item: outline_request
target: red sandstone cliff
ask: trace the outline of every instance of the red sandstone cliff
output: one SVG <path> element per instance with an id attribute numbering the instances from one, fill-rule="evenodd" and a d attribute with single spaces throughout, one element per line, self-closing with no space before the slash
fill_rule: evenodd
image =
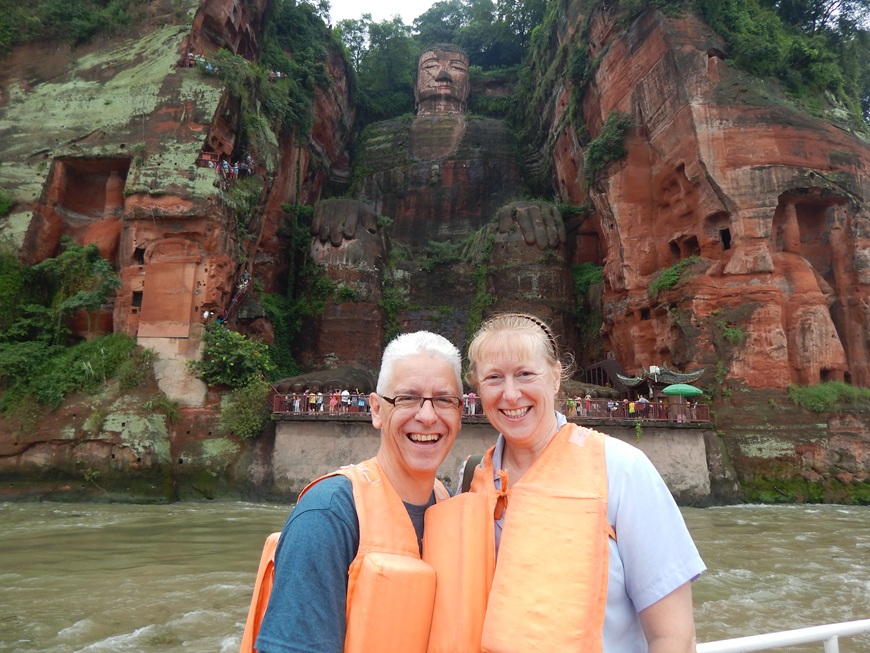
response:
<path id="1" fill-rule="evenodd" d="M 751 388 L 776 388 L 834 378 L 870 386 L 870 228 L 866 200 L 870 190 L 868 141 L 825 119 L 800 112 L 776 91 L 732 68 L 724 45 L 700 20 L 647 12 L 624 31 L 604 10 L 587 23 L 576 0 L 559 29 L 562 45 L 583 34 L 600 65 L 582 99 L 582 114 L 593 138 L 613 110 L 630 114 L 634 124 L 627 137 L 628 156 L 611 166 L 591 189 L 584 187 L 584 145 L 565 116 L 572 103 L 571 83 L 564 79 L 543 119 L 550 134 L 538 155 L 552 165 L 559 200 L 580 205 L 590 200 L 596 209 L 569 242 L 551 246 L 554 256 L 505 230 L 494 241 L 487 289 L 503 307 L 536 311 L 553 306 L 553 315 L 569 316 L 573 296 L 565 262 L 587 261 L 605 265 L 603 346 L 630 370 L 665 362 L 678 369 L 718 368 Z M 197 355 L 202 314 L 227 310 L 248 272 L 269 292 L 284 292 L 287 262 L 284 204 L 310 204 L 349 184 L 355 113 L 349 102 L 346 63 L 334 53 L 327 63 L 333 86 L 317 94 L 312 134 L 275 141 L 258 154 L 259 209 L 243 234 L 201 153 L 230 156 L 237 152 L 240 129 L 239 102 L 215 79 L 184 66 L 188 49 L 207 54 L 222 47 L 256 60 L 264 1 L 202 0 L 190 26 L 158 23 L 143 26 L 143 38 L 96 47 L 78 57 L 38 51 L 13 59 L 0 80 L 0 188 L 14 191 L 17 206 L 0 230 L 20 244 L 23 259 L 33 262 L 55 254 L 62 235 L 98 245 L 124 282 L 100 326 L 129 333 L 161 355 L 156 370 L 162 389 L 184 404 L 181 423 L 166 429 L 147 420 L 133 428 L 141 410 L 123 398 L 109 406 L 116 418 L 95 437 L 81 435 L 90 405 L 72 406 L 27 435 L 4 441 L 2 456 L 13 469 L 67 468 L 71 476 L 110 457 L 120 478 L 148 464 L 211 474 L 215 398 L 184 372 L 184 363 Z M 393 235 L 407 240 L 419 255 L 428 238 L 462 239 L 485 224 L 518 185 L 518 168 L 474 169 L 470 155 L 442 167 L 421 169 L 418 179 L 384 174 L 367 191 L 378 211 L 398 220 Z M 336 362 L 376 366 L 384 324 L 379 306 L 383 267 L 353 269 L 352 284 L 370 284 L 361 301 L 330 305 L 331 327 L 310 335 L 313 366 L 334 353 Z M 401 316 L 403 328 L 442 326 L 460 335 L 477 287 L 469 264 L 428 272 L 410 256 L 400 273 L 416 280 Z M 652 298 L 647 289 L 662 270 L 696 255 L 677 286 Z M 433 190 L 435 180 L 471 184 L 482 178 L 499 193 L 478 199 L 464 191 L 448 197 Z M 814 457 L 826 464 L 847 449 L 835 443 Z M 346 248 L 327 255 L 355 267 L 355 254 Z M 848 443 L 856 467 L 867 458 L 861 443 Z M 227 437 L 225 460 L 238 460 L 239 444 Z M 379 232 L 371 238 L 374 260 L 385 251 Z M 436 158 L 441 143 L 425 143 L 427 156 Z M 556 327 L 571 342 L 568 318 Z M 68 428 L 79 434 L 71 441 L 57 434 Z M 77 441 L 88 439 L 83 456 L 74 451 Z"/>
<path id="2" fill-rule="evenodd" d="M 725 46 L 697 17 L 671 18 L 649 10 L 622 32 L 605 9 L 595 13 L 585 34 L 592 55 L 602 58 L 583 100 L 583 114 L 593 138 L 611 111 L 627 113 L 635 123 L 625 142 L 629 152 L 587 192 L 596 209 L 594 240 L 605 271 L 603 343 L 629 370 L 664 362 L 681 369 L 725 367 L 730 378 L 752 387 L 778 387 L 837 379 L 870 386 L 870 217 L 866 204 L 870 188 L 870 148 L 866 137 L 795 109 L 775 88 L 736 70 L 724 54 Z M 583 146 L 572 128 L 562 118 L 570 102 L 570 83 L 563 86 L 549 119 L 558 191 L 564 201 L 584 202 Z M 658 273 L 691 255 L 701 257 L 676 287 L 652 298 L 647 290 Z M 559 37 L 570 42 L 585 16 L 563 25 Z M 730 328 L 731 343 L 720 337 Z"/>
<path id="3" fill-rule="evenodd" d="M 33 263 L 56 254 L 63 234 L 83 243 L 96 243 L 123 280 L 112 308 L 99 320 L 103 328 L 127 332 L 162 356 L 161 386 L 185 404 L 202 404 L 205 389 L 184 373 L 184 362 L 197 354 L 202 315 L 225 313 L 244 288 L 243 275 L 255 272 L 267 292 L 282 292 L 279 279 L 286 268 L 286 245 L 278 235 L 285 217 L 282 205 L 317 201 L 328 183 L 346 183 L 350 173 L 347 147 L 356 116 L 348 101 L 347 63 L 335 52 L 326 62 L 333 84 L 315 96 L 315 120 L 311 134 L 270 142 L 248 152 L 259 162 L 249 192 L 261 192 L 255 216 L 241 225 L 207 161 L 241 158 L 241 103 L 215 78 L 188 64 L 188 53 L 209 58 L 222 47 L 253 62 L 259 58 L 259 35 L 266 1 L 206 0 L 196 3 L 192 26 L 173 24 L 178 14 L 162 13 L 156 3 L 139 36 L 95 46 L 74 56 L 60 56 L 35 48 L 16 58 L 3 76 L 0 130 L 5 134 L 0 151 L 8 165 L 0 176 L 0 186 L 15 193 L 18 211 L 9 218 L 5 233 L 20 241 L 22 260 Z M 29 169 L 33 174 L 26 187 L 16 177 Z"/>
<path id="4" fill-rule="evenodd" d="M 719 368 L 750 387 L 776 387 L 836 378 L 870 386 L 870 230 L 866 206 L 870 152 L 866 141 L 826 120 L 801 113 L 775 90 L 732 68 L 723 43 L 700 20 L 648 11 L 622 31 L 605 8 L 587 23 L 578 5 L 570 7 L 559 33 L 563 45 L 582 37 L 600 63 L 582 99 L 582 114 L 593 138 L 611 111 L 627 113 L 635 123 L 627 138 L 628 156 L 615 164 L 589 190 L 584 186 L 583 143 L 565 116 L 572 102 L 571 83 L 565 79 L 545 116 L 550 135 L 540 156 L 551 161 L 559 200 L 579 204 L 591 199 L 596 211 L 557 257 L 605 265 L 603 345 L 630 371 L 662 362 L 681 369 Z M 242 239 L 210 171 L 197 165 L 201 151 L 232 157 L 239 147 L 240 107 L 218 82 L 184 66 L 187 50 L 208 54 L 222 47 L 255 60 L 263 5 L 227 0 L 203 0 L 190 28 L 153 25 L 152 46 L 125 46 L 132 54 L 84 65 L 68 60 L 66 72 L 26 82 L 9 75 L 4 81 L 4 121 L 23 131 L 27 97 L 56 108 L 41 116 L 41 137 L 6 139 L 3 159 L 34 168 L 32 213 L 22 240 L 22 256 L 32 262 L 54 254 L 63 233 L 99 245 L 123 279 L 110 319 L 100 324 L 135 335 L 170 359 L 195 356 L 202 313 L 219 314 L 231 305 L 242 272 L 252 273 L 268 292 L 284 292 L 287 245 L 281 235 L 285 204 L 314 204 L 330 188 L 345 188 L 350 179 L 349 141 L 354 130 L 354 108 L 349 105 L 345 61 L 333 54 L 327 63 L 334 85 L 317 95 L 313 130 L 308 138 L 287 136 L 262 155 L 260 209 Z M 520 187 L 514 163 L 499 174 L 499 191 L 488 181 L 479 202 L 467 194 L 473 180 L 497 172 L 488 162 L 477 172 L 462 151 L 478 147 L 465 136 L 451 146 L 460 153 L 435 168 L 427 163 L 416 178 L 411 160 L 407 174 L 379 173 L 366 184 L 364 196 L 378 212 L 395 220 L 391 235 L 419 255 L 428 238 L 461 239 L 480 226 Z M 561 324 L 573 299 L 570 283 L 551 263 L 536 271 L 539 255 L 497 245 L 488 287 L 499 307 L 546 310 L 547 302 L 561 306 L 553 315 L 570 343 L 570 324 Z M 419 310 L 406 310 L 401 318 L 410 327 L 433 327 L 452 304 L 458 337 L 475 290 L 467 268 L 427 273 L 408 260 L 415 282 L 407 292 Z M 376 289 L 371 304 L 331 306 L 348 317 L 322 326 L 314 366 L 328 353 L 345 351 L 337 362 L 375 364 L 377 351 L 361 358 L 340 345 L 360 325 L 377 340 L 383 328 Z M 651 298 L 647 289 L 661 271 L 691 256 L 699 257 L 676 287 Z M 462 291 L 441 298 L 436 276 Z M 81 80 L 92 82 L 93 102 L 83 106 Z M 119 79 L 136 74 L 139 82 L 125 87 Z M 124 111 L 114 114 L 121 93 L 126 95 Z"/>

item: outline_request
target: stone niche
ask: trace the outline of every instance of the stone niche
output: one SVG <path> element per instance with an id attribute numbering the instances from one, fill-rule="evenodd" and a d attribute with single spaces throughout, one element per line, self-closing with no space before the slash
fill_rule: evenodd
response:
<path id="1" fill-rule="evenodd" d="M 55 159 L 46 204 L 69 217 L 81 216 L 87 218 L 101 217 L 109 215 L 119 216 L 124 209 L 124 188 L 130 165 L 130 159 L 78 159 Z"/>
<path id="2" fill-rule="evenodd" d="M 25 236 L 22 252 L 24 260 L 32 264 L 54 256 L 58 253 L 61 238 L 66 235 L 83 245 L 96 244 L 102 256 L 117 266 L 117 253 L 125 201 L 124 190 L 130 165 L 130 158 L 57 158 L 53 162 L 51 171 L 40 199 L 34 206 L 34 217 Z"/>

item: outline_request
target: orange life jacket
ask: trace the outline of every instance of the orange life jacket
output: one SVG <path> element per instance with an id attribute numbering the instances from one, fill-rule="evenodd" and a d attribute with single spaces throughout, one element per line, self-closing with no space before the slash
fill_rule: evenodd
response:
<path id="1" fill-rule="evenodd" d="M 503 491 L 495 490 L 491 448 L 475 471 L 470 491 L 430 508 L 425 516 L 424 559 L 434 567 L 438 578 L 432 627 L 427 651 L 431 653 L 525 653 L 536 650 L 601 652 L 607 590 L 609 537 L 616 537 L 607 520 L 607 484 L 603 434 L 571 424 L 565 425 L 518 483 L 508 485 L 509 478 L 501 472 Z M 506 510 L 497 561 L 494 552 L 494 514 L 504 506 Z"/>
<path id="2" fill-rule="evenodd" d="M 373 458 L 360 464 L 346 467 L 318 479 L 307 486 L 300 497 L 315 483 L 330 476 L 343 475 L 351 481 L 360 530 L 360 540 L 357 555 L 350 565 L 346 613 L 345 653 L 425 653 L 430 629 L 435 590 L 435 573 L 431 566 L 421 560 L 416 533 L 403 502 L 385 476 L 377 460 Z M 241 653 L 256 653 L 255 642 L 266 609 L 274 578 L 274 557 L 280 533 L 273 533 L 267 540 L 262 556 L 241 646 Z M 437 502 L 446 499 L 449 495 L 441 483 L 435 479 L 434 488 Z"/>

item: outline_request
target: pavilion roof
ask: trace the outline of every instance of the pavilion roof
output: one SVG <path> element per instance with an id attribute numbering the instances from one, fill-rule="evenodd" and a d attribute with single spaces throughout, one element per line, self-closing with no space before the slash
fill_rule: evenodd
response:
<path id="1" fill-rule="evenodd" d="M 631 388 L 635 388 L 646 382 L 661 385 L 669 385 L 677 383 L 685 383 L 690 384 L 697 380 L 702 376 L 706 369 L 704 368 L 690 372 L 681 372 L 669 369 L 663 364 L 660 366 L 648 369 L 642 368 L 644 373 L 640 376 L 635 376 L 631 377 L 617 374 L 618 378 L 627 386 Z"/>

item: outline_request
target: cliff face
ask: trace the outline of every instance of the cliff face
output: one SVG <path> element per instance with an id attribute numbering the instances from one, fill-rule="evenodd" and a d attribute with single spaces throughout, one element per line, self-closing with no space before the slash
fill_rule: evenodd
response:
<path id="1" fill-rule="evenodd" d="M 254 270 L 267 290 L 284 291 L 279 279 L 287 267 L 285 245 L 279 234 L 285 215 L 281 205 L 316 201 L 328 184 L 346 184 L 349 173 L 347 146 L 355 115 L 348 103 L 346 64 L 335 54 L 327 64 L 335 84 L 316 95 L 313 134 L 280 142 L 266 130 L 251 153 L 255 162 L 253 174 L 240 181 L 257 208 L 242 225 L 209 161 L 241 159 L 241 105 L 204 66 L 191 66 L 189 54 L 210 60 L 220 47 L 254 61 L 259 55 L 259 33 L 266 0 L 189 0 L 181 13 L 177 2 L 150 2 L 148 22 L 138 26 L 137 37 L 119 39 L 75 51 L 30 47 L 14 52 L 0 74 L 0 188 L 15 197 L 12 213 L 0 221 L 0 235 L 18 246 L 22 261 L 34 263 L 57 254 L 62 235 L 69 235 L 82 244 L 96 243 L 123 281 L 113 302 L 97 320 L 102 331 L 124 331 L 158 354 L 154 369 L 159 389 L 181 405 L 180 422 L 172 424 L 142 404 L 116 397 L 70 400 L 65 408 L 26 428 L 0 418 L 0 476 L 25 480 L 45 474 L 77 484 L 83 469 L 93 470 L 114 487 L 122 486 L 124 477 L 152 483 L 150 491 L 127 487 L 134 494 L 171 497 L 175 491 L 163 481 L 180 474 L 216 480 L 215 465 L 226 472 L 243 447 L 217 426 L 218 398 L 186 370 L 186 363 L 199 355 L 202 322 L 235 309 L 251 285 Z M 95 432 L 84 423 L 100 411 L 107 415 Z M 255 323 L 247 326 L 268 338 L 269 326 Z"/>
<path id="2" fill-rule="evenodd" d="M 220 47 L 255 61 L 259 54 L 259 31 L 266 0 L 252 3 L 229 0 L 189 2 L 187 17 L 179 17 L 157 2 L 139 38 L 118 40 L 70 57 L 34 48 L 15 57 L 4 78 L 0 120 L 0 187 L 13 193 L 17 204 L 0 229 L 20 246 L 22 260 L 31 264 L 56 254 L 63 234 L 85 244 L 95 242 L 123 279 L 112 308 L 99 322 L 106 329 L 126 332 L 161 354 L 161 385 L 169 395 L 193 406 L 203 402 L 205 387 L 185 374 L 183 362 L 196 355 L 203 315 L 224 315 L 246 288 L 246 281 L 255 268 L 267 291 L 277 291 L 277 280 L 286 268 L 284 244 L 278 236 L 286 203 L 313 203 L 331 180 L 346 181 L 350 171 L 346 148 L 355 114 L 348 105 L 346 69 L 338 54 L 327 63 L 335 84 L 315 97 L 316 118 L 312 134 L 299 142 L 290 135 L 281 144 L 268 134 L 251 154 L 256 162 L 252 176 L 243 180 L 258 207 L 253 217 L 240 225 L 212 165 L 220 159 L 241 160 L 241 104 L 203 66 L 192 66 L 194 56 L 209 60 Z"/>
<path id="3" fill-rule="evenodd" d="M 723 43 L 696 17 L 669 18 L 650 10 L 622 31 L 605 9 L 588 18 L 571 4 L 559 31 L 559 48 L 583 38 L 598 65 L 577 112 L 570 80 L 563 80 L 542 119 L 550 132 L 540 156 L 549 161 L 560 200 L 581 205 L 590 199 L 596 211 L 549 258 L 501 230 L 492 249 L 489 275 L 482 286 L 468 262 L 445 267 L 426 251 L 431 241 L 458 243 L 489 224 L 501 206 L 525 192 L 512 136 L 501 121 L 456 116 L 388 122 L 370 130 L 361 147 L 359 198 L 393 222 L 388 234 L 394 246 L 382 244 L 370 271 L 333 275 L 357 289 L 358 302 L 333 302 L 306 342 L 303 359 L 312 366 L 347 362 L 375 366 L 386 319 L 410 328 L 435 328 L 462 342 L 469 313 L 483 289 L 498 307 L 543 311 L 572 344 L 571 308 L 574 300 L 566 263 L 587 261 L 605 266 L 603 346 L 630 371 L 664 362 L 678 369 L 713 368 L 754 388 L 837 379 L 870 385 L 870 231 L 866 206 L 870 152 L 866 141 L 828 121 L 796 110 L 774 87 L 749 78 L 730 66 Z M 317 93 L 312 134 L 264 143 L 256 154 L 260 199 L 256 217 L 240 229 L 206 160 L 239 157 L 240 107 L 216 78 L 186 66 L 188 51 L 208 56 L 221 47 L 255 59 L 264 4 L 204 0 L 178 25 L 153 24 L 144 36 L 63 61 L 37 53 L 3 79 L 0 185 L 16 195 L 15 212 L 2 223 L 2 231 L 20 243 L 23 260 L 34 262 L 56 253 L 62 234 L 96 244 L 120 272 L 124 284 L 102 326 L 130 332 L 171 360 L 195 356 L 202 314 L 226 312 L 250 274 L 269 292 L 284 292 L 288 260 L 282 229 L 285 204 L 309 204 L 350 184 L 349 142 L 355 126 L 344 61 L 334 53 L 327 63 L 334 85 Z M 629 153 L 586 188 L 585 146 L 567 114 L 581 114 L 592 138 L 613 111 L 629 115 L 634 125 L 625 139 Z M 382 289 L 387 254 L 398 262 L 394 279 L 405 306 L 390 318 L 384 315 Z M 647 290 L 663 270 L 694 256 L 680 283 L 653 296 Z M 197 383 L 187 379 L 175 394 L 185 396 Z M 345 254 L 315 250 L 327 263 Z"/>
<path id="4" fill-rule="evenodd" d="M 865 138 L 795 109 L 776 89 L 735 70 L 723 54 L 725 46 L 698 18 L 671 19 L 652 11 L 641 16 L 628 30 L 619 34 L 606 10 L 593 15 L 587 34 L 593 56 L 601 55 L 600 65 L 583 97 L 583 115 L 593 137 L 611 111 L 629 114 L 634 124 L 626 139 L 628 155 L 610 168 L 588 192 L 596 210 L 594 234 L 586 235 L 585 257 L 596 249 L 605 274 L 603 335 L 606 349 L 631 370 L 666 362 L 679 369 L 716 368 L 750 387 L 780 387 L 835 379 L 870 386 L 870 218 L 866 203 L 870 187 L 870 148 Z M 557 186 L 562 199 L 583 202 L 583 146 L 563 117 L 570 102 L 570 84 L 565 84 L 549 116 Z M 648 289 L 661 271 L 690 257 L 699 257 L 675 287 L 651 297 Z M 571 41 L 576 25 L 566 24 L 560 37 Z"/>
<path id="5" fill-rule="evenodd" d="M 267 292 L 284 293 L 289 265 L 285 205 L 302 204 L 360 221 L 356 239 L 329 234 L 313 240 L 312 255 L 354 299 L 331 298 L 323 315 L 305 326 L 298 355 L 310 369 L 353 364 L 375 369 L 387 327 L 439 330 L 461 346 L 473 325 L 472 314 L 503 309 L 532 311 L 550 320 L 569 346 L 576 340 L 570 263 L 589 262 L 604 266 L 602 347 L 631 372 L 663 363 L 676 370 L 709 369 L 705 382 L 729 379 L 756 390 L 835 379 L 870 386 L 870 147 L 863 137 L 795 108 L 773 85 L 746 77 L 729 63 L 725 46 L 700 20 L 646 12 L 625 31 L 605 9 L 587 18 L 580 0 L 568 5 L 555 47 L 583 42 L 598 65 L 577 107 L 566 74 L 541 117 L 545 132 L 535 169 L 551 171 L 558 200 L 595 207 L 583 220 L 568 221 L 567 239 L 549 237 L 540 216 L 510 203 L 525 196 L 514 133 L 502 122 L 470 116 L 392 121 L 371 129 L 353 162 L 348 147 L 356 128 L 344 60 L 334 52 L 326 63 L 333 85 L 316 93 L 312 133 L 301 136 L 260 134 L 253 175 L 242 180 L 258 208 L 241 225 L 209 161 L 241 158 L 241 105 L 216 77 L 188 65 L 188 51 L 208 57 L 222 47 L 255 61 L 265 0 L 192 0 L 180 21 L 167 3 L 150 3 L 151 19 L 139 36 L 76 52 L 21 50 L 0 73 L 0 187 L 16 197 L 13 213 L 0 221 L 0 236 L 11 238 L 29 264 L 56 254 L 62 235 L 97 245 L 119 272 L 123 285 L 98 322 L 102 329 L 127 332 L 159 355 L 155 370 L 161 390 L 182 404 L 181 422 L 137 420 L 142 411 L 117 396 L 109 398 L 101 433 L 89 435 L 84 423 L 94 407 L 83 398 L 24 437 L 0 419 L 0 475 L 52 467 L 72 479 L 111 455 L 113 479 L 138 474 L 163 496 L 173 494 L 158 481 L 169 476 L 228 478 L 251 453 L 215 425 L 217 399 L 184 366 L 199 353 L 201 324 L 214 315 L 232 315 L 255 281 Z M 773 460 L 787 468 L 820 472 L 848 449 L 851 475 L 866 461 L 866 425 L 860 423 L 846 443 L 814 433 L 787 455 L 754 456 L 752 447 L 737 441 L 734 456 L 742 478 Z M 580 115 L 593 139 L 613 111 L 630 116 L 626 156 L 610 166 L 587 188 L 584 161 L 588 143 L 569 115 Z M 652 294 L 649 289 L 663 271 L 685 264 L 679 283 Z M 453 252 L 432 253 L 431 244 L 463 244 L 482 255 L 457 261 Z M 318 201 L 349 188 L 352 164 L 362 166 L 354 200 Z M 268 339 L 268 323 L 232 324 Z M 805 459 L 802 445 L 815 447 L 811 466 Z M 826 432 L 849 428 L 833 421 Z"/>

